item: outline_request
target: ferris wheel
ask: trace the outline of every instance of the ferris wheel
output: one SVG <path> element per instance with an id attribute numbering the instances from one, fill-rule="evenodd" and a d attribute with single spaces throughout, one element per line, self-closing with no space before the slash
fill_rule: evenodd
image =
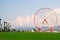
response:
<path id="1" fill-rule="evenodd" d="M 40 9 L 35 13 L 34 18 L 34 24 L 36 27 L 38 32 L 41 31 L 41 27 L 44 26 L 48 26 L 50 28 L 50 32 L 54 31 L 53 30 L 52 27 L 56 26 L 57 22 L 57 16 L 55 12 L 53 12 L 55 11 L 49 8 L 42 8 Z"/>

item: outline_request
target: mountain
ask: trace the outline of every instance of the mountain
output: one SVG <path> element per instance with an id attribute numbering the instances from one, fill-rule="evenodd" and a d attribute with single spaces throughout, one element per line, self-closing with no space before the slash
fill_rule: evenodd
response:
<path id="1" fill-rule="evenodd" d="M 36 29 L 36 27 L 26 26 L 19 26 L 14 29 L 19 30 L 29 30 Z M 51 28 L 56 31 L 58 31 L 56 30 L 60 31 L 60 25 L 56 26 Z M 47 26 L 42 26 L 41 29 L 42 31 L 49 30 L 49 27 Z"/>

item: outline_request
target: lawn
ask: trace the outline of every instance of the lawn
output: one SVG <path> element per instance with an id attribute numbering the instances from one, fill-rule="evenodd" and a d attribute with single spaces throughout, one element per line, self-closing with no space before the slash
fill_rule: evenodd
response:
<path id="1" fill-rule="evenodd" d="M 53 33 L 41 32 L 0 32 L 0 40 L 60 40 L 60 33 Z"/>

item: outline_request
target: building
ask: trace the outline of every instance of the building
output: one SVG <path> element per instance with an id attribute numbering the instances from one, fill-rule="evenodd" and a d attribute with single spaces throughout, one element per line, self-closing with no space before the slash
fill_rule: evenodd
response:
<path id="1" fill-rule="evenodd" d="M 2 26 L 1 19 L 0 17 L 0 32 L 2 30 Z"/>
<path id="2" fill-rule="evenodd" d="M 5 21 L 4 22 L 4 31 L 10 31 L 11 26 L 10 23 L 9 23 Z"/>

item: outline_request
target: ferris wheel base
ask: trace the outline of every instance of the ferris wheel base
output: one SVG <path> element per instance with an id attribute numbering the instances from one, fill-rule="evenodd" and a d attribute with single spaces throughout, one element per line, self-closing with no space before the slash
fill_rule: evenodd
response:
<path id="1" fill-rule="evenodd" d="M 41 32 L 41 29 L 39 28 L 38 27 L 37 32 Z"/>
<path id="2" fill-rule="evenodd" d="M 53 32 L 53 29 L 51 28 L 47 31 L 43 31 L 46 32 Z M 40 32 L 44 32 L 39 28 L 35 31 Z"/>
<path id="3" fill-rule="evenodd" d="M 50 28 L 50 32 L 53 32 L 53 30 L 54 29 Z"/>

